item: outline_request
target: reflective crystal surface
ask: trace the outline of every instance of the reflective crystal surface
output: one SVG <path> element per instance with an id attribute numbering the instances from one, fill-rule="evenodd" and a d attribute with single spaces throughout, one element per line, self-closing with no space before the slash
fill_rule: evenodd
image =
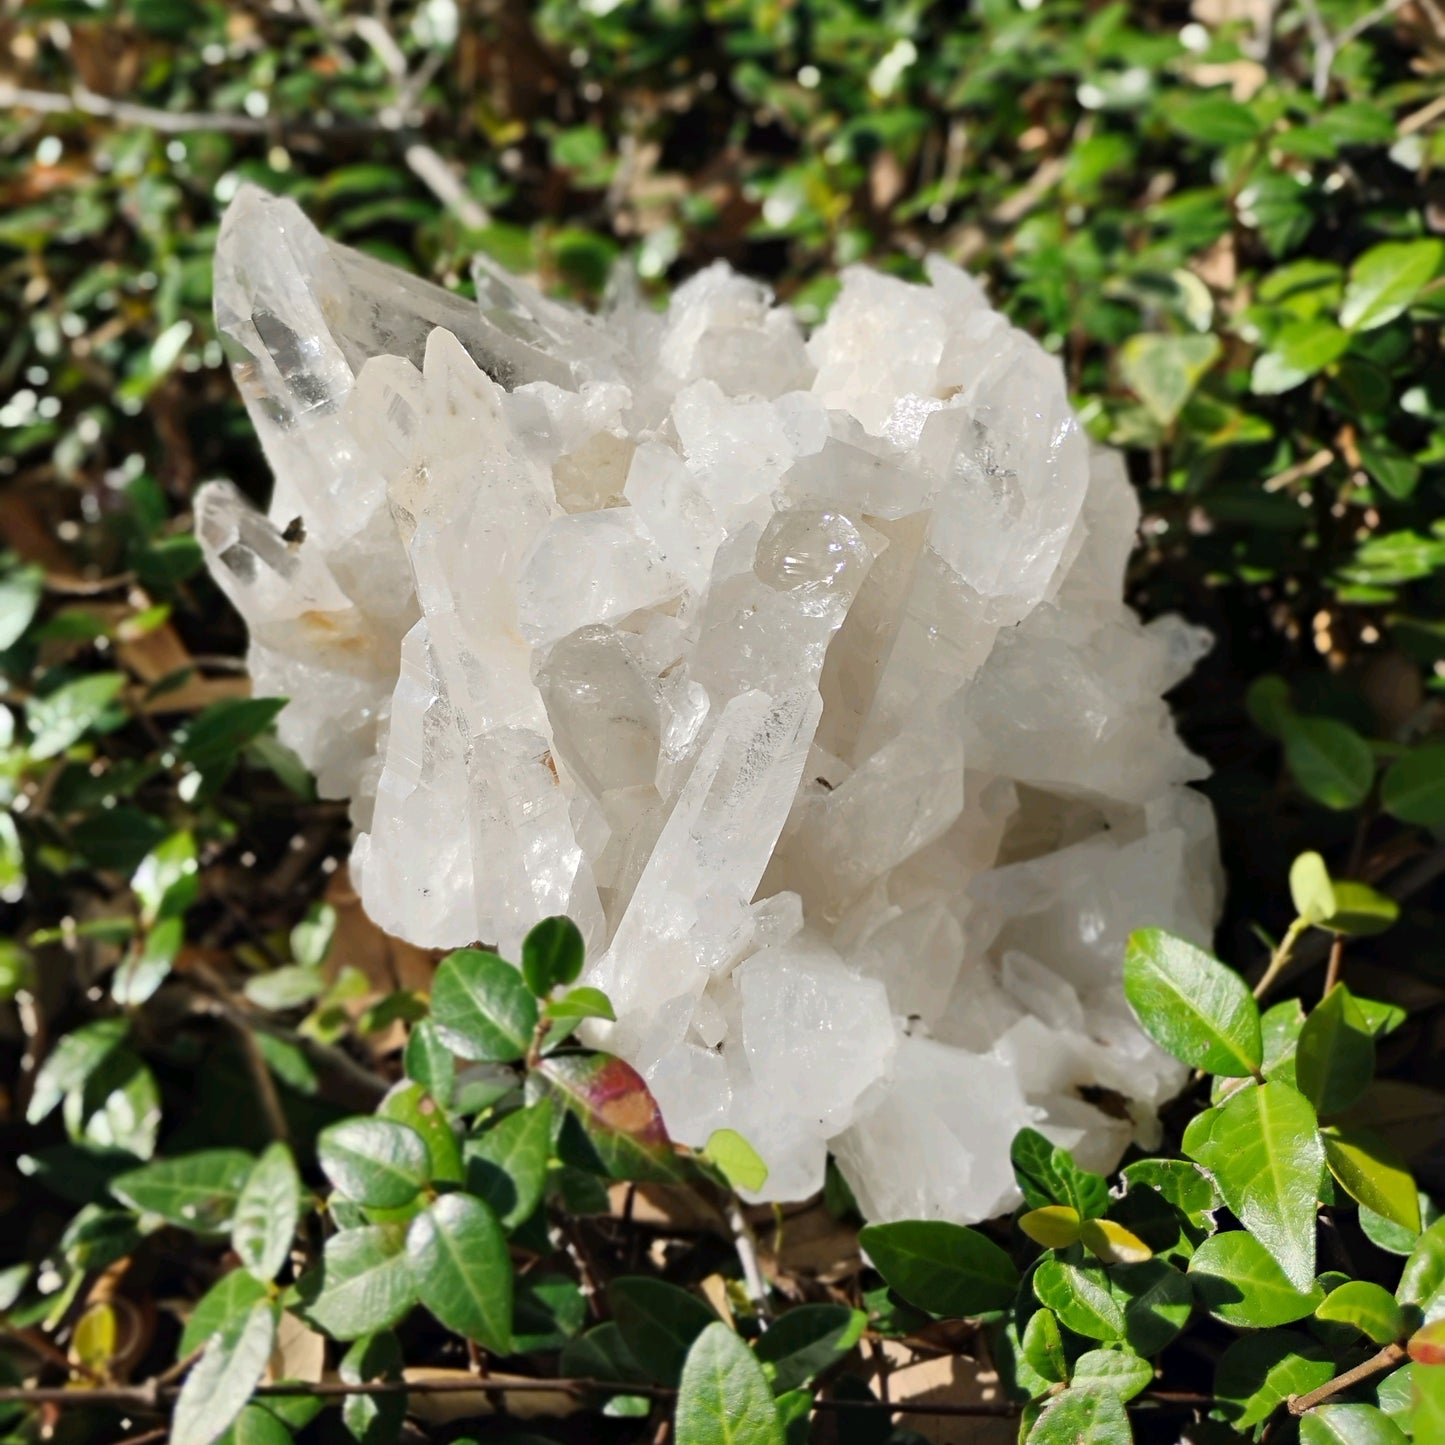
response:
<path id="1" fill-rule="evenodd" d="M 324 240 L 291 203 L 245 189 L 227 212 L 216 264 L 218 324 L 277 481 L 267 516 L 219 481 L 198 497 L 198 531 L 215 576 L 249 622 L 256 691 L 290 697 L 279 726 L 330 796 L 350 797 L 358 833 L 351 867 L 366 908 L 383 928 L 424 946 L 488 943 L 510 952 L 540 916 L 569 913 L 589 940 L 588 980 L 612 996 L 619 1020 L 596 1034 L 648 1077 L 674 1135 L 696 1145 L 724 1124 L 744 1132 L 771 1168 L 763 1197 L 797 1199 L 819 1188 L 831 1148 L 868 1216 L 981 1219 L 1014 1203 L 1008 1141 L 1029 1123 L 1105 1168 L 1183 1077 L 1136 1029 L 1121 993 L 1122 945 L 1131 928 L 1154 924 L 1206 941 L 1219 896 L 1213 820 L 1163 701 L 1207 644 L 1177 619 L 1142 625 L 1120 599 L 1138 508 L 1118 457 L 1092 450 L 1070 408 L 1059 364 L 989 305 L 973 279 L 935 258 L 923 286 L 852 267 L 827 320 L 810 335 L 761 287 L 719 264 L 679 287 L 661 314 L 621 286 L 601 317 L 586 316 L 482 264 L 473 303 Z"/>

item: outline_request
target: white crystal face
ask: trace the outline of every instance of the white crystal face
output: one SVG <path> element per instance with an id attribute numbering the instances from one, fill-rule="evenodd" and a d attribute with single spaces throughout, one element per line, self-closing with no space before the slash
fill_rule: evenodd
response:
<path id="1" fill-rule="evenodd" d="M 725 1124 L 746 1134 L 770 1166 L 763 1198 L 797 1199 L 817 1190 L 831 1149 L 869 1217 L 980 1220 L 1015 1202 L 1007 1145 L 1030 1124 L 1106 1168 L 1184 1077 L 1138 1030 L 1121 995 L 1126 933 L 1151 924 L 1206 942 L 1220 893 L 1211 810 L 1187 784 L 1204 770 L 1177 739 L 1163 698 L 1207 644 L 1177 619 L 1141 625 L 1120 596 L 1138 508 L 1118 457 L 1089 449 L 1055 360 L 991 308 L 972 279 L 936 258 L 922 286 L 851 267 L 828 320 L 809 337 L 765 289 L 718 265 L 682 285 L 661 315 L 624 288 L 595 319 L 481 265 L 474 304 L 325 241 L 292 204 L 245 189 L 226 214 L 216 264 L 218 323 L 277 480 L 269 517 L 217 482 L 198 497 L 198 531 L 215 576 L 249 622 L 256 690 L 290 697 L 279 726 L 330 796 L 350 797 L 358 831 L 352 867 L 365 907 L 384 928 L 424 946 L 488 943 L 513 954 L 535 920 L 566 912 L 587 935 L 590 982 L 610 993 L 619 1020 L 596 1035 L 648 1077 L 674 1136 L 694 1145 Z"/>

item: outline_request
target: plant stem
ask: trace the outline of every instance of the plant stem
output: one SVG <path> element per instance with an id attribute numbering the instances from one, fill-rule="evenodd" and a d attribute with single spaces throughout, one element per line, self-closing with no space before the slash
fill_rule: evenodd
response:
<path id="1" fill-rule="evenodd" d="M 1279 975 L 1288 965 L 1297 941 L 1310 925 L 1304 918 L 1296 918 L 1290 925 L 1274 952 L 1264 973 L 1254 987 L 1253 994 L 1256 1000 L 1262 999 Z"/>
<path id="2" fill-rule="evenodd" d="M 1397 1342 L 1385 1347 L 1372 1357 L 1307 1394 L 1291 1398 L 1288 1403 L 1290 1414 L 1297 1416 L 1302 1415 L 1342 1391 L 1361 1381 L 1390 1368 L 1406 1359 L 1408 1353 L 1405 1347 Z"/>

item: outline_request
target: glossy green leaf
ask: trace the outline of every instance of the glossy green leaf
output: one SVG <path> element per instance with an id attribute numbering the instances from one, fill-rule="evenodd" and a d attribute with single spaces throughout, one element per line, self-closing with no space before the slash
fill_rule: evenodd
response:
<path id="1" fill-rule="evenodd" d="M 1081 1355 L 1075 1364 L 1070 1380 L 1070 1390 L 1100 1390 L 1109 1392 L 1126 1402 L 1141 1393 L 1153 1381 L 1154 1367 L 1146 1360 L 1128 1349 L 1092 1349 Z"/>
<path id="2" fill-rule="evenodd" d="M 1321 1130 L 1321 1137 L 1330 1173 L 1353 1199 L 1406 1229 L 1418 1229 L 1420 1221 L 1417 1187 L 1409 1169 L 1385 1140 L 1372 1131 L 1353 1125 L 1338 1124 Z"/>
<path id="3" fill-rule="evenodd" d="M 534 1212 L 543 1197 L 550 1159 L 553 1124 L 553 1106 L 545 1096 L 534 1105 L 514 1111 L 464 1143 L 463 1154 L 467 1190 L 485 1201 L 508 1230 L 513 1229 Z"/>
<path id="4" fill-rule="evenodd" d="M 1079 1231 L 1079 1240 L 1089 1252 L 1108 1264 L 1136 1264 L 1147 1260 L 1153 1255 L 1150 1247 L 1134 1233 L 1116 1221 L 1105 1219 L 1085 1220 Z"/>
<path id="5" fill-rule="evenodd" d="M 1096 1217 L 1107 1209 L 1109 1201 L 1108 1183 L 1102 1176 L 1080 1168 L 1066 1149 L 1056 1145 L 1037 1130 L 1027 1127 L 1017 1132 L 1011 1143 L 1010 1156 L 1014 1174 L 1027 1203 L 1034 1209 L 1059 1205 L 1071 1208 L 1083 1219 Z"/>
<path id="6" fill-rule="evenodd" d="M 404 1051 L 403 1062 L 407 1077 L 422 1085 L 433 1100 L 445 1107 L 450 1101 L 455 1079 L 455 1062 L 451 1052 L 441 1041 L 434 1024 L 428 1019 L 422 1019 L 412 1026 Z"/>
<path id="7" fill-rule="evenodd" d="M 607 1287 L 607 1300 L 628 1352 L 652 1378 L 663 1384 L 676 1384 L 693 1343 L 718 1318 L 711 1308 L 696 1296 L 663 1281 L 641 1276 L 625 1276 L 612 1280 Z"/>
<path id="8" fill-rule="evenodd" d="M 403 1393 L 345 1396 L 342 1407 L 343 1422 L 357 1445 L 394 1445 L 406 1415 L 407 1397 Z M 338 1372 L 343 1382 L 352 1385 L 380 1383 L 402 1379 L 404 1361 L 400 1345 L 395 1335 L 388 1331 L 358 1339 L 341 1359 Z"/>
<path id="9" fill-rule="evenodd" d="M 1123 1402 L 1115 1391 L 1091 1388 L 1077 1389 L 1072 1387 L 1046 1406 L 1027 1436 L 1027 1445 L 1131 1445 L 1133 1437 Z"/>
<path id="10" fill-rule="evenodd" d="M 113 1017 L 95 1020 L 72 1030 L 57 1040 L 37 1072 L 25 1116 L 28 1123 L 37 1124 L 47 1117 L 66 1095 L 82 1090 L 87 1080 L 122 1043 L 128 1034 L 129 1022 L 125 1018 Z"/>
<path id="11" fill-rule="evenodd" d="M 1263 127 L 1261 120 L 1249 106 L 1231 98 L 1223 89 L 1213 89 L 1194 94 L 1175 95 L 1163 109 L 1164 117 L 1171 128 L 1190 139 L 1214 146 L 1228 146 L 1251 140 L 1260 134 Z"/>
<path id="12" fill-rule="evenodd" d="M 1314 801 L 1334 810 L 1347 810 L 1361 805 L 1369 793 L 1374 774 L 1374 759 L 1368 744 L 1350 726 L 1329 718 L 1292 715 L 1284 721 L 1283 737 L 1285 756 L 1296 783 Z"/>
<path id="13" fill-rule="evenodd" d="M 1335 911 L 1321 923 L 1322 927 L 1340 934 L 1354 936 L 1365 936 L 1379 933 L 1390 927 L 1398 919 L 1399 909 L 1396 902 L 1366 884 L 1341 879 L 1334 884 L 1336 903 Z"/>
<path id="14" fill-rule="evenodd" d="M 1204 376 L 1221 353 L 1220 341 L 1213 335 L 1173 335 L 1145 334 L 1129 338 L 1119 352 L 1119 365 L 1123 379 L 1160 423 L 1167 426 L 1173 423 Z"/>
<path id="15" fill-rule="evenodd" d="M 859 1243 L 890 1287 L 909 1303 L 942 1317 L 970 1317 L 1008 1306 L 1019 1283 L 1019 1273 L 1003 1249 L 977 1230 L 937 1220 L 868 1225 L 859 1234 Z"/>
<path id="16" fill-rule="evenodd" d="M 539 997 L 545 996 L 557 987 L 573 984 L 580 974 L 585 960 L 585 947 L 581 932 L 569 917 L 557 916 L 544 919 L 530 930 L 523 942 L 521 969 L 528 987 Z"/>
<path id="17" fill-rule="evenodd" d="M 26 715 L 31 734 L 29 752 L 34 759 L 43 760 L 62 754 L 92 729 L 109 725 L 115 703 L 126 683 L 125 674 L 117 672 L 93 673 L 66 684 L 45 696 L 32 698 L 27 704 Z"/>
<path id="18" fill-rule="evenodd" d="M 1130 935 L 1125 957 L 1124 978 L 1126 997 L 1146 1033 L 1164 1049 L 1187 1064 L 1217 1074 L 1240 1078 L 1255 1073 L 1263 1058 L 1258 1008 L 1242 978 L 1193 944 L 1160 929 L 1144 929 Z"/>
<path id="19" fill-rule="evenodd" d="M 1211 1180 L 1191 1161 L 1183 1159 L 1143 1159 L 1125 1167 L 1122 1174 L 1129 1187 L 1141 1186 L 1154 1189 L 1179 1211 L 1192 1219 L 1218 1207 L 1221 1199 Z"/>
<path id="20" fill-rule="evenodd" d="M 0 653 L 9 650 L 24 634 L 34 617 L 43 593 L 44 571 L 39 565 L 9 567 L 0 578 Z"/>
<path id="21" fill-rule="evenodd" d="M 187 1374 L 172 1413 L 170 1441 L 174 1445 L 209 1445 L 220 1437 L 237 1417 L 261 1379 L 274 1347 L 279 1311 L 271 1300 L 261 1300 L 229 1328 L 223 1328 L 210 1337 L 200 1358 Z"/>
<path id="22" fill-rule="evenodd" d="M 430 1177 L 430 1154 L 423 1139 L 411 1128 L 387 1119 L 357 1117 L 342 1121 L 323 1130 L 316 1141 L 319 1161 L 330 1182 L 348 1197 L 365 1206 L 384 1209 L 397 1208 L 413 1201 Z"/>
<path id="23" fill-rule="evenodd" d="M 1352 1325 L 1377 1344 L 1387 1344 L 1400 1338 L 1406 1333 L 1407 1321 L 1402 1308 L 1387 1291 L 1375 1283 L 1362 1280 L 1352 1280 L 1332 1290 L 1315 1311 L 1320 1320 Z"/>
<path id="24" fill-rule="evenodd" d="M 859 1342 L 867 1324 L 867 1312 L 833 1304 L 806 1304 L 794 1308 L 779 1316 L 756 1343 L 756 1356 L 769 1367 L 774 1393 L 781 1394 L 808 1384 L 851 1352 Z"/>
<path id="25" fill-rule="evenodd" d="M 1362 1403 L 1327 1403 L 1300 1417 L 1300 1445 L 1408 1445 L 1407 1438 L 1396 1423 L 1374 1406 Z"/>
<path id="26" fill-rule="evenodd" d="M 375 1110 L 376 1117 L 406 1126 L 419 1136 L 428 1148 L 431 1182 L 461 1183 L 463 1177 L 461 1143 L 449 1117 L 421 1084 L 403 1080 L 392 1087 Z"/>
<path id="27" fill-rule="evenodd" d="M 270 1409 L 257 1404 L 248 1404 L 242 1410 L 227 1432 L 221 1438 L 221 1445 L 292 1445 L 294 1437 L 287 1424 Z"/>
<path id="28" fill-rule="evenodd" d="M 509 1354 L 512 1348 L 513 1272 L 505 1234 L 494 1213 L 479 1200 L 461 1193 L 442 1195 L 411 1223 L 405 1244 L 420 1301 L 444 1326 L 498 1354 Z"/>
<path id="29" fill-rule="evenodd" d="M 713 1131 L 702 1152 L 704 1158 L 718 1169 L 734 1190 L 756 1192 L 762 1188 L 768 1176 L 767 1166 L 748 1141 L 735 1130 L 725 1128 Z"/>
<path id="30" fill-rule="evenodd" d="M 1385 811 L 1402 822 L 1429 827 L 1445 825 L 1445 746 L 1437 744 L 1415 748 L 1393 763 L 1385 774 L 1381 786 L 1381 804 Z"/>
<path id="31" fill-rule="evenodd" d="M 1068 1361 L 1056 1317 L 1049 1308 L 1038 1308 L 1030 1317 L 1020 1340 L 1020 1349 L 1025 1361 L 1040 1379 L 1049 1383 L 1061 1383 L 1068 1379 Z"/>
<path id="32" fill-rule="evenodd" d="M 326 1241 L 321 1262 L 298 1281 L 297 1292 L 304 1315 L 314 1325 L 337 1340 L 350 1341 L 391 1327 L 411 1310 L 418 1296 L 402 1227 L 366 1225 L 342 1230 Z"/>
<path id="33" fill-rule="evenodd" d="M 1381 326 L 1403 313 L 1440 269 L 1445 247 L 1438 239 L 1390 241 L 1376 245 L 1359 256 L 1351 267 L 1340 311 L 1340 323 L 1351 330 L 1364 331 Z"/>
<path id="34" fill-rule="evenodd" d="M 616 1015 L 610 1000 L 601 990 L 587 986 L 581 986 L 570 990 L 561 997 L 549 1001 L 543 1007 L 543 1017 L 559 1022 L 568 1022 L 590 1018 L 597 1018 L 614 1022 Z"/>
<path id="35" fill-rule="evenodd" d="M 1033 1276 L 1033 1290 L 1039 1301 L 1055 1314 L 1062 1325 L 1085 1338 L 1111 1342 L 1123 1340 L 1125 1334 L 1124 1301 L 1113 1291 L 1107 1271 L 1099 1266 L 1081 1266 L 1068 1263 L 1051 1255 L 1040 1262 Z"/>
<path id="36" fill-rule="evenodd" d="M 300 1212 L 301 1184 L 289 1147 L 277 1141 L 265 1150 L 252 1168 L 238 1198 L 231 1226 L 232 1245 L 243 1264 L 257 1279 L 268 1282 L 274 1279 L 285 1264 L 297 1226 Z"/>
<path id="37" fill-rule="evenodd" d="M 1291 1330 L 1269 1330 L 1236 1339 L 1222 1354 L 1215 1369 L 1214 1392 L 1223 1416 L 1239 1431 L 1246 1431 L 1261 1423 L 1292 1396 L 1307 1393 L 1331 1379 L 1336 1370 L 1324 1346 L 1310 1336 Z"/>
<path id="38" fill-rule="evenodd" d="M 616 1322 L 606 1321 L 569 1342 L 563 1349 L 559 1365 L 560 1373 L 567 1377 L 628 1384 L 645 1383 L 650 1378 L 627 1348 Z"/>
<path id="39" fill-rule="evenodd" d="M 467 1059 L 492 1062 L 510 1062 L 522 1058 L 530 1048 L 538 1021 L 538 1004 L 517 969 L 494 954 L 478 949 L 461 949 L 447 956 L 439 966 L 432 985 L 432 1015 L 440 1040 L 456 1054 Z"/>
<path id="40" fill-rule="evenodd" d="M 1310 1315 L 1323 1300 L 1324 1292 L 1316 1283 L 1301 1291 L 1291 1282 L 1269 1251 L 1246 1230 L 1231 1230 L 1215 1235 L 1201 1243 L 1188 1263 L 1188 1273 L 1198 1299 L 1215 1317 L 1235 1326 L 1258 1328 L 1285 1325 Z"/>
<path id="41" fill-rule="evenodd" d="M 1406 1261 L 1396 1296 L 1401 1303 L 1419 1306 L 1428 1323 L 1445 1316 L 1445 1219 L 1439 1219 L 1423 1232 Z"/>
<path id="42" fill-rule="evenodd" d="M 285 706 L 287 699 L 265 698 L 226 699 L 208 706 L 177 731 L 175 738 L 181 757 L 198 770 L 206 771 L 229 763 L 249 741 L 266 730 Z"/>
<path id="43" fill-rule="evenodd" d="M 169 1223 L 204 1233 L 221 1231 L 228 1226 L 253 1164 L 252 1156 L 240 1150 L 213 1149 L 156 1161 L 139 1169 L 123 1173 L 110 1181 L 111 1194 L 137 1212 L 154 1215 Z"/>
<path id="44" fill-rule="evenodd" d="M 1325 1165 L 1325 1155 L 1312 1105 L 1296 1090 L 1279 1082 L 1246 1086 L 1219 1108 L 1207 1139 L 1198 1145 L 1193 1157 L 1212 1174 L 1229 1208 L 1265 1247 L 1297 1289 L 1309 1289 L 1315 1275 L 1315 1221 L 1318 1193 Z"/>
<path id="45" fill-rule="evenodd" d="M 1375 1050 L 1373 1034 L 1346 986 L 1338 983 L 1310 1014 L 1301 1031 L 1296 1050 L 1296 1077 L 1299 1089 L 1321 1115 L 1329 1116 L 1345 1109 L 1362 1095 L 1374 1076 Z"/>
<path id="46" fill-rule="evenodd" d="M 220 1277 L 200 1299 L 186 1321 L 176 1352 L 177 1359 L 185 1359 L 202 1347 L 212 1335 L 220 1331 L 235 1331 L 257 1303 L 268 1298 L 267 1282 L 259 1281 L 245 1269 L 233 1269 Z"/>
<path id="47" fill-rule="evenodd" d="M 1389 1219 L 1364 1205 L 1359 1208 L 1359 1223 L 1367 1238 L 1377 1247 L 1389 1253 L 1407 1257 L 1413 1250 L 1423 1230 L 1441 1216 L 1428 1196 L 1419 1191 L 1420 1227 L 1411 1228 Z"/>
<path id="48" fill-rule="evenodd" d="M 677 1445 L 784 1445 L 782 1426 L 763 1368 L 746 1344 L 723 1323 L 710 1323 L 690 1349 L 681 1376 L 676 1408 L 674 1434 Z"/>

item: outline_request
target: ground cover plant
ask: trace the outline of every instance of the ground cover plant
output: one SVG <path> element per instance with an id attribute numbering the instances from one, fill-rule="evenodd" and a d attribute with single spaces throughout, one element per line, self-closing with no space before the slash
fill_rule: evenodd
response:
<path id="1" fill-rule="evenodd" d="M 1390 1442 L 1444 1439 L 1440 921 L 1445 417 L 1440 167 L 1445 22 L 1436 3 L 824 3 L 364 4 L 32 1 L 0 13 L 0 377 L 0 1212 L 0 1439 L 683 1441 L 908 1440 Z M 464 290 L 473 250 L 593 300 L 622 256 L 659 292 L 720 254 L 818 317 L 851 259 L 913 273 L 933 247 L 981 272 L 1001 306 L 1060 354 L 1089 431 L 1126 451 L 1146 512 L 1132 595 L 1146 614 L 1175 608 L 1217 632 L 1217 649 L 1175 698 L 1184 734 L 1211 761 L 1230 892 L 1215 959 L 1168 937 L 1138 934 L 1120 967 L 1144 1028 L 1199 1073 L 1150 1146 L 1104 1181 L 1027 1132 L 1013 1146 L 1021 1210 L 977 1229 L 911 1222 L 863 1229 L 839 1179 L 817 1206 L 776 1217 L 737 1204 L 757 1166 L 745 1140 L 723 1135 L 699 1155 L 672 1148 L 627 1066 L 576 1045 L 575 1021 L 608 1005 L 576 990 L 576 938 L 547 921 L 516 970 L 479 949 L 430 958 L 370 930 L 345 884 L 346 823 L 272 735 L 279 700 L 247 696 L 240 629 L 202 573 L 187 510 L 196 483 L 220 475 L 261 497 L 269 483 L 209 321 L 209 256 L 221 207 L 243 179 L 294 195 L 328 233 Z"/>

